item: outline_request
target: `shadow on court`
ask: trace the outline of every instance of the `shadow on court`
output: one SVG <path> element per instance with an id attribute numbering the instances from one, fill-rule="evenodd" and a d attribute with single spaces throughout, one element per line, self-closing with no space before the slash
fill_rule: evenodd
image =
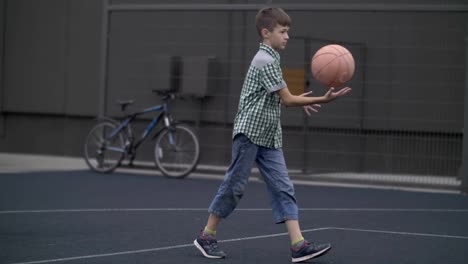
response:
<path id="1" fill-rule="evenodd" d="M 274 224 L 265 186 L 261 183 L 250 182 L 238 209 L 222 223 L 218 233 L 221 248 L 229 254 L 226 260 L 214 260 L 203 258 L 191 243 L 204 225 L 207 215 L 206 210 L 221 181 L 188 178 L 180 180 L 126 173 L 98 174 L 88 171 L 65 172 L 15 173 L 0 173 L 0 263 L 160 263 L 290 263 L 289 241 L 284 225 Z M 465 263 L 468 258 L 468 197 L 464 195 L 349 188 L 295 186 L 300 209 L 301 227 L 307 240 L 319 242 L 331 242 L 333 247 L 330 253 L 309 263 L 344 263 L 348 264 L 379 263 Z"/>

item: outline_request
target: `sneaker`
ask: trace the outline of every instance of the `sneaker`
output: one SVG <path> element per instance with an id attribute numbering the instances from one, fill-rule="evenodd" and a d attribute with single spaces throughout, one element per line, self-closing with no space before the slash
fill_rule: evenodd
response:
<path id="1" fill-rule="evenodd" d="M 305 241 L 305 242 L 301 248 L 297 250 L 291 249 L 292 255 L 292 262 L 301 262 L 310 259 L 318 257 L 326 253 L 331 249 L 331 245 L 330 244 L 326 244 L 318 245 Z"/>
<path id="2" fill-rule="evenodd" d="M 201 233 L 193 243 L 205 257 L 210 258 L 225 258 L 226 254 L 218 248 L 217 240 L 213 237 L 209 236 L 203 236 Z"/>

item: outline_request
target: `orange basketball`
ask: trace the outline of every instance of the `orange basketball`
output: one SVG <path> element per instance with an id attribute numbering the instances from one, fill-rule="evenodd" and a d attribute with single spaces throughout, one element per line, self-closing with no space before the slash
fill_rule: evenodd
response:
<path id="1" fill-rule="evenodd" d="M 311 69 L 313 77 L 324 86 L 328 87 L 338 87 L 352 79 L 355 69 L 355 64 L 353 56 L 347 49 L 342 46 L 334 44 L 328 45 L 321 48 L 316 52 L 311 61 Z"/>

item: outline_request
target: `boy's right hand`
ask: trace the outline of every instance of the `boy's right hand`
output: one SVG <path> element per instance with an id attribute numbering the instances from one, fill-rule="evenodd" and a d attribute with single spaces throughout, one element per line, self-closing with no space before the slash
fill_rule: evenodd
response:
<path id="1" fill-rule="evenodd" d="M 322 107 L 321 106 L 320 104 L 313 104 L 311 105 L 307 105 L 303 106 L 303 109 L 305 113 L 309 116 L 311 116 L 311 111 L 318 113 L 318 108 Z M 309 91 L 309 92 L 304 93 L 298 96 L 306 97 L 311 94 L 312 94 L 313 91 Z"/>

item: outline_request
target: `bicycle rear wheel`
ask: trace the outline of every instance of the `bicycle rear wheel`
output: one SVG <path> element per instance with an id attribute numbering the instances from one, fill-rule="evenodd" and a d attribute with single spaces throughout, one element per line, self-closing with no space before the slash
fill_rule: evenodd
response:
<path id="1" fill-rule="evenodd" d="M 164 175 L 168 177 L 179 178 L 185 177 L 196 168 L 199 160 L 199 156 L 200 152 L 198 139 L 192 129 L 185 125 L 178 124 L 171 128 L 164 129 L 158 137 L 156 141 L 154 152 L 155 162 L 158 167 Z"/>
<path id="2" fill-rule="evenodd" d="M 125 153 L 125 140 L 126 138 L 122 130 L 111 137 L 113 131 L 117 128 L 117 124 L 107 121 L 100 123 L 93 127 L 86 138 L 85 147 L 85 159 L 87 164 L 92 170 L 103 173 L 109 173 L 113 171 L 117 168 L 124 157 Z"/>

